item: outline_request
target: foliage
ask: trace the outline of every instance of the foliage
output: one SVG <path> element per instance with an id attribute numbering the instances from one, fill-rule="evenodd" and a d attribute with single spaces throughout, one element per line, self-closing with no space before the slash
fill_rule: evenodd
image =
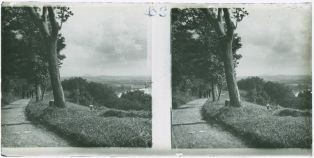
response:
<path id="1" fill-rule="evenodd" d="M 259 104 L 260 105 L 265 105 L 270 102 L 270 100 L 269 96 L 264 89 L 264 86 L 265 82 L 262 78 L 256 77 L 248 77 L 250 78 L 243 79 L 237 82 L 240 89 L 246 90 L 247 92 L 246 96 L 244 96 L 248 101 Z"/>
<path id="2" fill-rule="evenodd" d="M 293 106 L 295 98 L 295 97 L 291 89 L 287 86 L 279 83 L 272 82 L 268 81 L 270 82 L 266 82 L 264 86 L 266 92 L 269 96 L 272 102 L 273 102 L 282 106 L 287 107 L 293 107 L 294 105 Z"/>
<path id="3" fill-rule="evenodd" d="M 48 83 L 48 67 L 45 46 L 42 42 L 38 28 L 33 24 L 30 16 L 28 15 L 26 7 L 16 7 L 4 6 L 1 11 L 2 23 L 1 27 L 2 39 L 1 44 L 2 42 L 1 52 L 2 50 L 2 81 L 6 86 L 1 89 L 5 93 L 12 93 L 3 95 L 4 96 L 16 95 L 21 96 L 24 91 L 33 90 L 35 89 L 34 86 L 39 85 L 43 87 L 47 87 Z M 59 60 L 60 62 L 66 57 L 63 55 L 59 53 L 65 46 L 65 39 L 60 33 L 58 36 L 58 48 L 57 46 Z M 13 93 L 12 88 L 14 91 Z"/>
<path id="4" fill-rule="evenodd" d="M 248 101 L 259 104 L 259 105 L 274 104 L 278 104 L 284 107 L 296 108 L 301 109 L 310 109 L 311 107 L 311 91 L 304 91 L 300 93 L 298 97 L 295 97 L 291 88 L 283 84 L 278 83 L 269 81 L 267 82 L 262 79 L 263 78 L 255 77 L 250 77 L 245 79 L 241 79 L 238 83 L 239 88 L 246 91 L 247 92 L 245 96 L 244 96 Z"/>
<path id="5" fill-rule="evenodd" d="M 21 97 L 19 96 L 14 95 L 14 93 L 2 93 L 1 100 L 1 106 L 4 106 L 9 104 L 19 99 L 21 99 Z"/>
<path id="6" fill-rule="evenodd" d="M 151 96 L 143 93 L 145 92 L 135 90 L 137 91 L 129 91 L 121 95 L 121 98 L 118 98 L 113 88 L 108 86 L 104 84 L 93 82 L 88 82 L 84 79 L 79 77 L 75 77 L 62 81 L 62 85 L 64 90 L 68 92 L 67 98 L 72 102 L 86 106 L 91 104 L 99 106 L 104 106 L 112 108 L 128 110 L 134 109 L 135 110 L 151 110 Z"/>
<path id="7" fill-rule="evenodd" d="M 172 86 L 173 94 L 177 93 L 179 90 L 183 92 L 193 91 L 191 90 L 196 87 L 200 91 L 199 81 L 203 83 L 201 87 L 209 88 L 211 83 L 217 84 L 221 88 L 226 85 L 224 71 L 223 56 L 219 51 L 219 43 L 221 38 L 215 30 L 213 25 L 207 17 L 203 9 L 197 8 L 189 8 L 183 9 L 175 8 L 171 10 L 171 43 L 172 65 Z M 236 34 L 233 35 L 233 45 L 232 49 L 234 66 L 238 65 L 238 61 L 242 56 L 235 52 L 242 47 L 241 38 Z M 197 95 L 197 93 L 193 93 Z M 209 10 L 211 9 L 204 9 Z"/>
<path id="8" fill-rule="evenodd" d="M 300 92 L 297 97 L 296 99 L 297 99 L 296 103 L 297 103 L 300 109 L 312 109 L 312 91 L 310 90 L 305 90 L 301 92 Z"/>
<path id="9" fill-rule="evenodd" d="M 142 91 L 137 90 L 133 91 L 129 91 L 125 93 L 124 92 L 121 96 L 121 99 L 131 101 L 129 102 L 133 102 L 137 103 L 138 106 L 136 106 L 140 109 L 142 108 L 144 109 L 151 110 L 152 99 L 151 95 L 146 94 Z"/>
<path id="10" fill-rule="evenodd" d="M 191 96 L 190 94 L 183 92 L 177 91 L 179 92 L 174 93 L 172 96 L 172 108 L 176 109 L 177 108 L 182 105 L 183 105 L 188 102 L 193 100 L 197 98 L 195 96 Z"/>
<path id="11" fill-rule="evenodd" d="M 117 99 L 117 97 L 112 89 L 106 85 L 94 82 L 88 82 L 84 79 L 79 77 L 75 77 L 62 81 L 62 85 L 64 89 L 64 90 L 69 92 L 69 96 L 66 97 L 72 102 L 74 102 L 83 105 L 89 105 L 91 104 L 105 106 L 109 107 L 113 107 L 115 102 Z"/>

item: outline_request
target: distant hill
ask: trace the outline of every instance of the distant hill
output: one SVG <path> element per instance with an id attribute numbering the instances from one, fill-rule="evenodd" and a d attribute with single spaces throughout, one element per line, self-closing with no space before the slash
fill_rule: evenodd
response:
<path id="1" fill-rule="evenodd" d="M 151 83 L 151 77 L 149 76 L 72 76 L 75 77 L 80 77 L 85 79 L 88 81 L 100 83 L 106 84 L 114 86 L 122 86 L 120 85 L 128 86 L 133 85 L 131 86 L 141 85 L 141 87 L 144 85 L 148 84 L 146 83 Z M 67 79 L 72 77 L 61 77 L 61 80 Z"/>
<path id="2" fill-rule="evenodd" d="M 87 76 L 73 76 L 61 77 L 62 81 L 63 79 L 67 79 L 73 77 L 81 77 L 88 80 L 106 80 L 110 81 L 115 80 L 143 80 L 141 81 L 151 80 L 151 77 L 149 76 L 104 76 L 106 75 L 100 76 L 91 76 L 85 75 Z"/>
<path id="3" fill-rule="evenodd" d="M 295 94 L 297 94 L 301 91 L 305 90 L 312 89 L 312 77 L 309 75 L 276 75 L 270 76 L 272 75 L 265 75 L 263 76 L 257 76 L 261 78 L 262 78 L 266 81 L 276 82 L 287 85 L 288 86 L 292 89 Z M 250 77 L 254 77 L 252 76 L 239 76 L 238 79 L 239 80 Z"/>
<path id="4" fill-rule="evenodd" d="M 284 83 L 282 82 L 286 83 L 299 81 L 302 82 L 311 83 L 312 77 L 309 75 L 262 75 L 257 77 L 263 78 L 266 81 L 279 82 Z M 238 80 L 243 79 L 249 77 L 254 77 L 252 76 L 240 76 L 239 75 Z"/>

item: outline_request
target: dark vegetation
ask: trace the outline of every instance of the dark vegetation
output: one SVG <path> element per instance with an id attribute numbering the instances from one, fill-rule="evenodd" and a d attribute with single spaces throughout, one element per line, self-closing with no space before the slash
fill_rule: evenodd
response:
<path id="1" fill-rule="evenodd" d="M 151 95 L 146 94 L 142 91 L 137 90 L 133 91 L 128 91 L 122 94 L 120 98 L 116 95 L 114 89 L 104 84 L 93 82 L 89 82 L 85 79 L 78 77 L 67 79 L 62 81 L 62 85 L 65 91 L 66 97 L 69 101 L 86 106 L 90 105 L 103 106 L 111 108 L 127 110 L 151 110 Z"/>
<path id="2" fill-rule="evenodd" d="M 221 36 L 210 21 L 208 15 L 210 10 L 195 8 L 181 9 L 175 8 L 171 10 L 171 47 L 172 63 L 172 107 L 175 108 L 194 98 L 207 97 L 211 96 L 214 101 L 219 99 L 221 90 L 227 88 L 224 65 L 224 56 L 220 47 L 223 42 Z M 238 34 L 234 34 L 232 40 L 232 55 L 233 61 L 232 66 L 236 67 L 240 58 L 243 57 L 239 54 L 236 51 L 242 47 L 241 38 Z"/>
<path id="3" fill-rule="evenodd" d="M 127 110 L 129 111 L 122 110 L 111 109 L 107 110 L 99 115 L 99 116 L 110 117 L 131 117 L 146 118 L 150 118 L 152 117 L 151 112 L 142 110 L 143 111 L 135 110 Z"/>
<path id="4" fill-rule="evenodd" d="M 1 52 L 2 68 L 1 72 L 2 90 L 1 88 L 2 96 L 2 105 L 7 104 L 17 98 L 36 97 L 36 100 L 42 99 L 43 95 L 40 95 L 48 89 L 50 82 L 49 84 L 48 65 L 48 57 L 46 56 L 46 52 L 45 44 L 42 43 L 41 35 L 38 28 L 34 24 L 31 17 L 28 13 L 28 7 L 12 7 L 6 6 L 1 8 L 1 34 L 2 38 L 1 43 Z M 58 34 L 56 38 L 58 44 L 56 50 L 59 66 L 62 62 L 65 56 L 59 52 L 65 47 L 65 39 L 62 34 Z"/>
<path id="5" fill-rule="evenodd" d="M 245 79 L 240 79 L 242 80 L 238 81 L 238 85 L 240 89 L 245 91 L 245 93 L 242 93 L 244 98 L 248 101 L 254 103 L 261 105 L 264 105 L 269 104 L 274 106 L 279 105 L 283 107 L 299 109 L 311 109 L 312 107 L 312 94 L 311 90 L 304 90 L 300 92 L 297 96 L 295 96 L 291 88 L 288 86 L 280 83 L 268 81 L 267 82 L 262 79 L 263 78 L 255 77 L 250 77 Z"/>
<path id="6" fill-rule="evenodd" d="M 35 102 L 33 99 L 26 109 L 27 115 L 32 121 L 42 123 L 50 129 L 56 132 L 67 139 L 76 146 L 83 147 L 151 147 L 151 120 L 148 113 L 144 111 L 129 111 L 110 109 L 104 107 L 90 111 L 88 107 L 83 106 L 67 102 L 65 108 L 50 107 L 47 102 L 52 99 L 51 93 L 49 96 L 45 97 L 43 101 Z"/>
<path id="7" fill-rule="evenodd" d="M 312 132 L 311 113 L 307 111 L 295 110 L 296 109 L 283 108 L 275 110 L 267 110 L 266 107 L 243 101 L 242 100 L 243 106 L 240 108 L 229 107 L 224 106 L 224 101 L 212 102 L 208 101 L 204 106 L 202 110 L 202 114 L 205 120 L 209 122 L 215 121 L 226 127 L 226 129 L 237 135 L 256 147 L 259 148 L 311 148 L 312 140 Z"/>
<path id="8" fill-rule="evenodd" d="M 181 105 L 183 105 L 188 102 L 198 98 L 198 96 L 196 95 L 191 94 L 187 92 L 183 92 L 177 91 L 173 93 L 172 96 L 172 108 L 177 108 Z"/>

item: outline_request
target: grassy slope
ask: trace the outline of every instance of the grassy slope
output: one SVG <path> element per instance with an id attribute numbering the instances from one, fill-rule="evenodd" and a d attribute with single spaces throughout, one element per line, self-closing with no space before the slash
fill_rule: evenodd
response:
<path id="1" fill-rule="evenodd" d="M 308 117 L 277 116 L 273 115 L 273 110 L 268 110 L 263 106 L 261 106 L 243 101 L 241 108 L 225 107 L 223 101 L 227 98 L 223 97 L 220 101 L 215 103 L 211 102 L 207 102 L 204 106 L 202 110 L 203 116 L 207 121 L 215 120 L 221 123 L 227 127 L 236 134 L 242 137 L 258 147 L 269 148 L 279 147 L 280 148 L 311 148 L 312 139 L 311 128 L 311 117 L 307 116 Z"/>
<path id="2" fill-rule="evenodd" d="M 98 111 L 89 111 L 87 107 L 82 106 L 71 103 L 67 103 L 67 108 L 61 108 L 49 107 L 48 104 L 49 97 L 44 100 L 45 101 L 35 103 L 33 100 L 26 108 L 28 117 L 34 120 L 39 120 L 39 122 L 49 127 L 67 138 L 78 146 L 107 147 L 151 147 L 151 120 L 146 118 L 132 117 L 108 117 L 98 116 Z"/>

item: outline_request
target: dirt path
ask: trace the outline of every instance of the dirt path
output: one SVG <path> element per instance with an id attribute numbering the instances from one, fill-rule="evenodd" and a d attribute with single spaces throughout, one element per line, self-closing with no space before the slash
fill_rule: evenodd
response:
<path id="1" fill-rule="evenodd" d="M 245 143 L 240 139 L 234 136 L 230 133 L 217 124 L 208 124 L 206 121 L 202 120 L 201 111 L 202 106 L 206 101 L 206 99 L 198 99 L 181 106 L 177 109 L 172 110 L 172 144 L 173 148 L 242 148 L 247 147 Z"/>
<path id="2" fill-rule="evenodd" d="M 10 104 L 2 108 L 1 117 L 1 131 L 2 129 L 1 136 L 2 140 L 1 141 L 2 147 L 63 147 L 70 146 L 68 142 L 58 136 L 54 133 L 49 131 L 45 128 L 39 125 L 34 125 L 29 122 L 26 118 L 25 112 L 25 108 L 30 100 L 28 99 L 21 99 Z"/>

